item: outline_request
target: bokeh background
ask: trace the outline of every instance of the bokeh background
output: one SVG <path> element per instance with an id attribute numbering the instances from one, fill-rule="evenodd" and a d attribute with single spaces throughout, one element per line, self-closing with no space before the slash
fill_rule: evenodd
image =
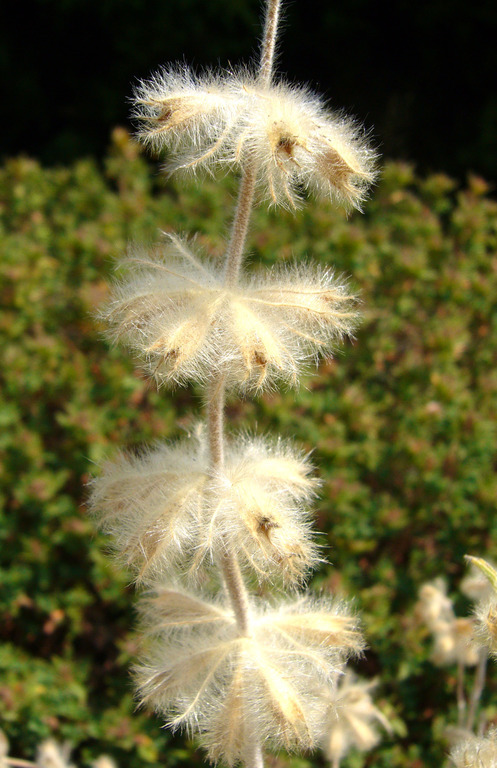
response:
<path id="1" fill-rule="evenodd" d="M 307 82 L 369 126 L 385 160 L 382 176 L 365 212 L 347 217 L 326 202 L 310 201 L 296 216 L 257 208 L 249 246 L 254 267 L 306 256 L 336 266 L 362 294 L 364 320 L 355 340 L 294 391 L 229 404 L 230 428 L 285 434 L 311 450 L 323 482 L 315 519 L 329 557 L 310 587 L 353 597 L 362 615 L 369 648 L 356 670 L 366 678 L 378 678 L 377 700 L 394 729 L 372 754 L 350 754 L 347 766 L 439 767 L 447 755 L 446 726 L 455 722 L 456 669 L 433 666 L 429 636 L 415 616 L 418 587 L 441 574 L 461 616 L 472 608 L 458 590 L 465 552 L 497 559 L 496 477 L 497 205 L 493 196 L 497 170 L 497 95 L 488 85 L 496 70 L 496 7 L 490 3 L 373 3 L 360 0 L 343 5 L 295 0 L 286 8 L 279 67 L 291 80 Z M 226 66 L 253 57 L 259 32 L 259 3 L 234 0 L 140 2 L 136 0 L 33 0 L 5 7 L 0 32 L 0 64 L 5 95 L 0 102 L 3 162 L 0 171 L 0 384 L 0 723 L 17 757 L 31 758 L 39 741 L 50 736 L 73 745 L 78 766 L 105 750 L 123 767 L 203 765 L 194 743 L 169 735 L 151 713 L 135 712 L 129 670 L 137 649 L 133 587 L 106 554 L 107 545 L 87 517 L 85 487 L 103 459 L 117 449 L 184 434 L 198 419 L 202 393 L 194 388 L 158 393 L 123 350 L 109 348 L 95 317 L 115 261 L 130 241 L 153 242 L 159 228 L 198 234 L 202 246 L 221 259 L 237 179 L 184 184 L 161 178 L 157 162 L 143 156 L 130 137 L 127 116 L 131 83 L 171 59 Z M 272 768 L 325 766 L 323 756 L 291 758 L 274 756 Z M 491 675 L 482 701 L 488 720 L 497 722 L 496 677 Z"/>
<path id="2" fill-rule="evenodd" d="M 415 162 L 421 170 L 446 171 L 463 177 L 469 169 L 490 179 L 497 176 L 497 92 L 495 87 L 497 11 L 492 1 L 424 0 L 420 2 L 355 0 L 340 2 L 292 0 L 285 9 L 280 49 L 280 71 L 292 81 L 307 82 L 328 98 L 332 107 L 343 109 L 373 127 L 382 155 Z M 3 156 L 26 152 L 48 163 L 67 162 L 80 155 L 104 155 L 111 130 L 116 124 L 126 124 L 132 82 L 150 75 L 161 63 L 184 60 L 198 67 L 235 65 L 254 59 L 260 28 L 260 0 L 25 0 L 4 7 L 0 32 L 0 67 L 4 92 L 0 105 Z"/>

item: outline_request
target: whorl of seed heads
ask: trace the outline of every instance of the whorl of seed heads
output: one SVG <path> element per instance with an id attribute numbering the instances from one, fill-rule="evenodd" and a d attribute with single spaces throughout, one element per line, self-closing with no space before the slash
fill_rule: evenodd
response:
<path id="1" fill-rule="evenodd" d="M 174 150 L 174 157 L 166 167 L 167 171 L 241 167 L 253 163 L 258 169 L 259 188 L 271 202 L 293 208 L 298 204 L 302 188 L 308 188 L 321 194 L 330 195 L 338 201 L 359 208 L 375 176 L 375 154 L 367 144 L 367 137 L 354 121 L 341 114 L 330 114 L 321 100 L 307 89 L 280 83 L 264 86 L 249 72 L 209 74 L 198 77 L 186 68 L 164 68 L 148 81 L 144 81 L 136 88 L 133 114 L 140 124 L 138 138 L 158 151 L 167 147 Z"/>
<path id="2" fill-rule="evenodd" d="M 319 562 L 318 548 L 313 540 L 306 504 L 316 491 L 317 481 L 309 475 L 312 468 L 307 458 L 281 441 L 270 442 L 245 436 L 227 443 L 224 469 L 213 478 L 209 478 L 209 455 L 204 440 L 197 436 L 172 445 L 161 444 L 141 455 L 122 455 L 104 465 L 101 476 L 94 481 L 90 501 L 102 528 L 113 536 L 115 549 L 119 559 L 134 570 L 138 581 L 150 583 L 159 575 L 173 571 L 196 577 L 201 566 L 214 562 L 226 547 L 238 557 L 242 566 L 250 568 L 261 581 L 274 577 L 297 583 Z"/>
<path id="3" fill-rule="evenodd" d="M 302 599 L 264 610 L 251 605 L 251 636 L 240 636 L 231 610 L 189 594 L 164 590 L 159 592 L 145 611 L 151 621 L 147 631 L 155 635 L 147 661 L 135 670 L 140 700 L 166 715 L 169 727 L 176 728 L 182 726 L 198 736 L 212 761 L 222 760 L 230 767 L 243 760 L 246 746 L 256 737 L 269 746 L 292 750 L 312 747 L 317 739 L 316 724 L 322 721 L 323 700 L 320 694 L 322 685 L 330 683 L 347 656 L 362 650 L 362 640 L 354 620 L 341 605 L 325 599 Z"/>
<path id="4" fill-rule="evenodd" d="M 189 381 L 207 381 L 215 375 L 224 374 L 228 384 L 244 391 L 262 390 L 279 380 L 295 385 L 303 366 L 320 355 L 330 355 L 341 338 L 352 332 L 357 321 L 356 302 L 344 282 L 336 279 L 331 270 L 304 264 L 274 267 L 259 276 L 243 276 L 236 288 L 226 288 L 222 269 L 208 260 L 201 260 L 186 243 L 173 236 L 153 254 L 141 253 L 129 257 L 125 263 L 129 268 L 129 276 L 115 284 L 112 297 L 100 315 L 108 323 L 112 340 L 124 343 L 138 354 L 159 383 L 183 384 Z"/>

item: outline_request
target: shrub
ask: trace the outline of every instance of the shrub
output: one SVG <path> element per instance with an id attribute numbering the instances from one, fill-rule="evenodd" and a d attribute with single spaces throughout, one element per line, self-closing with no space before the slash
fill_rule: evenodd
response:
<path id="1" fill-rule="evenodd" d="M 381 677 L 380 700 L 393 719 L 397 740 L 380 746 L 377 759 L 396 766 L 439 764 L 446 747 L 432 739 L 430 726 L 435 713 L 445 713 L 452 701 L 445 678 L 433 674 L 424 637 L 411 618 L 419 584 L 443 572 L 451 584 L 460 576 L 464 552 L 482 553 L 495 560 L 495 425 L 497 378 L 495 371 L 496 207 L 481 179 L 472 178 L 462 191 L 442 174 L 420 180 L 407 165 L 388 164 L 364 216 L 346 217 L 323 202 L 298 217 L 256 210 L 251 258 L 265 265 L 309 255 L 353 276 L 353 285 L 360 290 L 366 317 L 354 343 L 296 392 L 275 393 L 231 406 L 230 418 L 237 429 L 256 422 L 259 430 L 293 435 L 302 446 L 313 449 L 323 480 L 316 528 L 326 531 L 333 561 L 316 575 L 315 586 L 355 594 L 363 615 L 369 649 L 358 671 Z M 192 187 L 161 184 L 124 131 L 117 128 L 105 169 L 83 160 L 68 168 L 46 170 L 27 158 L 11 159 L 0 172 L 2 335 L 1 476 L 1 587 L 0 714 L 16 755 L 32 755 L 39 740 L 50 736 L 74 742 L 78 759 L 87 760 L 104 751 L 114 754 L 120 765 L 201 763 L 201 756 L 157 728 L 156 720 L 134 710 L 127 668 L 136 648 L 128 580 L 104 556 L 105 541 L 95 536 L 85 514 L 86 483 L 94 468 L 117 444 L 132 447 L 159 437 L 175 437 L 191 427 L 197 389 L 178 390 L 173 398 L 160 397 L 124 356 L 109 349 L 91 315 L 106 293 L 106 276 L 128 240 L 154 240 L 158 221 L 166 230 L 197 229 L 200 242 L 221 253 L 220 231 L 235 188 L 229 180 Z M 294 758 L 294 766 L 313 762 Z"/>

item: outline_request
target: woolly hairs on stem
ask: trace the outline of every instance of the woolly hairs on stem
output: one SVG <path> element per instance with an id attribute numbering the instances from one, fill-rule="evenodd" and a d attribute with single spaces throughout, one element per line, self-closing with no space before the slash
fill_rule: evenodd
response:
<path id="1" fill-rule="evenodd" d="M 249 272 L 243 264 L 252 207 L 256 200 L 293 209 L 302 204 L 305 190 L 329 196 L 337 203 L 359 208 L 375 175 L 375 155 L 362 128 L 341 114 L 331 114 L 322 100 L 307 90 L 278 81 L 272 69 L 281 2 L 267 0 L 259 69 L 195 74 L 185 66 L 167 66 L 135 90 L 133 115 L 138 124 L 138 138 L 151 149 L 167 152 L 166 172 L 235 170 L 242 178 L 223 265 L 199 252 L 192 240 L 170 235 L 152 251 L 133 247 L 122 265 L 126 273 L 114 285 L 111 299 L 100 313 L 112 340 L 128 347 L 160 386 L 200 383 L 205 389 L 206 415 L 191 437 L 173 444 L 160 443 L 134 456 L 123 452 L 108 461 L 92 485 L 91 506 L 99 525 L 112 537 L 117 557 L 132 570 L 138 586 L 149 588 L 140 598 L 142 651 L 134 669 L 139 702 L 158 711 L 172 729 L 183 728 L 203 745 L 210 762 L 262 768 L 267 749 L 304 750 L 320 744 L 336 700 L 336 688 L 349 656 L 360 654 L 364 642 L 351 608 L 328 597 L 311 597 L 302 592 L 307 573 L 324 558 L 311 530 L 310 505 L 318 487 L 307 455 L 280 439 L 243 434 L 225 437 L 225 393 L 255 394 L 283 383 L 294 387 L 305 368 L 333 350 L 356 327 L 357 302 L 344 279 L 310 262 L 274 267 L 262 275 Z M 262 584 L 266 599 L 256 596 Z"/>

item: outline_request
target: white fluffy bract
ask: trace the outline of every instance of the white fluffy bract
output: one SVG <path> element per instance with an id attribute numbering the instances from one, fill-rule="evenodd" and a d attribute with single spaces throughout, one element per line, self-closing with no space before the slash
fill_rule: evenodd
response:
<path id="1" fill-rule="evenodd" d="M 366 134 L 354 121 L 341 114 L 333 114 L 327 109 L 322 100 L 305 88 L 292 86 L 281 82 L 269 86 L 261 85 L 257 78 L 247 71 L 216 73 L 197 76 L 186 68 L 163 68 L 150 81 L 141 83 L 135 92 L 134 117 L 140 122 L 139 139 L 157 149 L 169 148 L 174 150 L 174 158 L 166 167 L 168 171 L 189 170 L 254 165 L 258 170 L 259 187 L 270 202 L 294 208 L 300 200 L 302 189 L 308 188 L 331 197 L 342 203 L 359 207 L 375 177 L 376 153 L 368 146 Z"/>
<path id="2" fill-rule="evenodd" d="M 149 583 L 161 574 L 178 571 L 196 578 L 204 566 L 214 562 L 226 548 L 240 559 L 241 565 L 251 570 L 261 581 L 281 577 L 292 582 L 299 582 L 319 560 L 318 549 L 312 538 L 307 503 L 316 491 L 317 481 L 310 474 L 312 469 L 307 457 L 280 440 L 274 441 L 242 436 L 228 443 L 223 472 L 209 478 L 209 458 L 204 439 L 199 435 L 174 445 L 161 444 L 141 455 L 120 454 L 117 459 L 104 465 L 101 476 L 94 481 L 90 501 L 102 528 L 113 536 L 115 549 L 120 559 L 137 572 L 137 580 Z"/>
<path id="3" fill-rule="evenodd" d="M 215 375 L 225 375 L 228 384 L 244 391 L 256 391 L 273 386 L 280 381 L 295 385 L 303 367 L 321 355 L 330 356 L 341 339 L 352 332 L 357 322 L 356 300 L 348 291 L 345 281 L 335 278 L 331 269 L 303 264 L 273 268 L 261 276 L 244 276 L 237 287 L 227 288 L 220 268 L 195 254 L 189 245 L 172 236 L 155 254 L 138 254 L 128 259 L 129 277 L 115 284 L 112 298 L 100 315 L 109 324 L 111 339 L 124 343 L 141 357 L 147 369 L 159 383 L 183 384 L 189 381 L 209 381 Z"/>
<path id="4" fill-rule="evenodd" d="M 168 725 L 174 728 L 183 727 L 198 735 L 211 760 L 232 766 L 243 760 L 245 747 L 256 736 L 264 744 L 273 748 L 304 749 L 314 746 L 321 730 L 326 711 L 321 694 L 322 684 L 332 684 L 344 659 L 362 648 L 362 640 L 354 620 L 343 605 L 326 600 L 304 598 L 273 608 L 260 609 L 255 605 L 250 606 L 252 632 L 247 636 L 240 636 L 231 610 L 219 603 L 210 603 L 194 595 L 166 590 L 154 597 L 148 613 L 150 624 L 148 631 L 156 635 L 147 659 L 136 671 L 140 700 L 166 715 Z M 179 627 L 177 621 L 180 616 L 187 617 Z"/>

